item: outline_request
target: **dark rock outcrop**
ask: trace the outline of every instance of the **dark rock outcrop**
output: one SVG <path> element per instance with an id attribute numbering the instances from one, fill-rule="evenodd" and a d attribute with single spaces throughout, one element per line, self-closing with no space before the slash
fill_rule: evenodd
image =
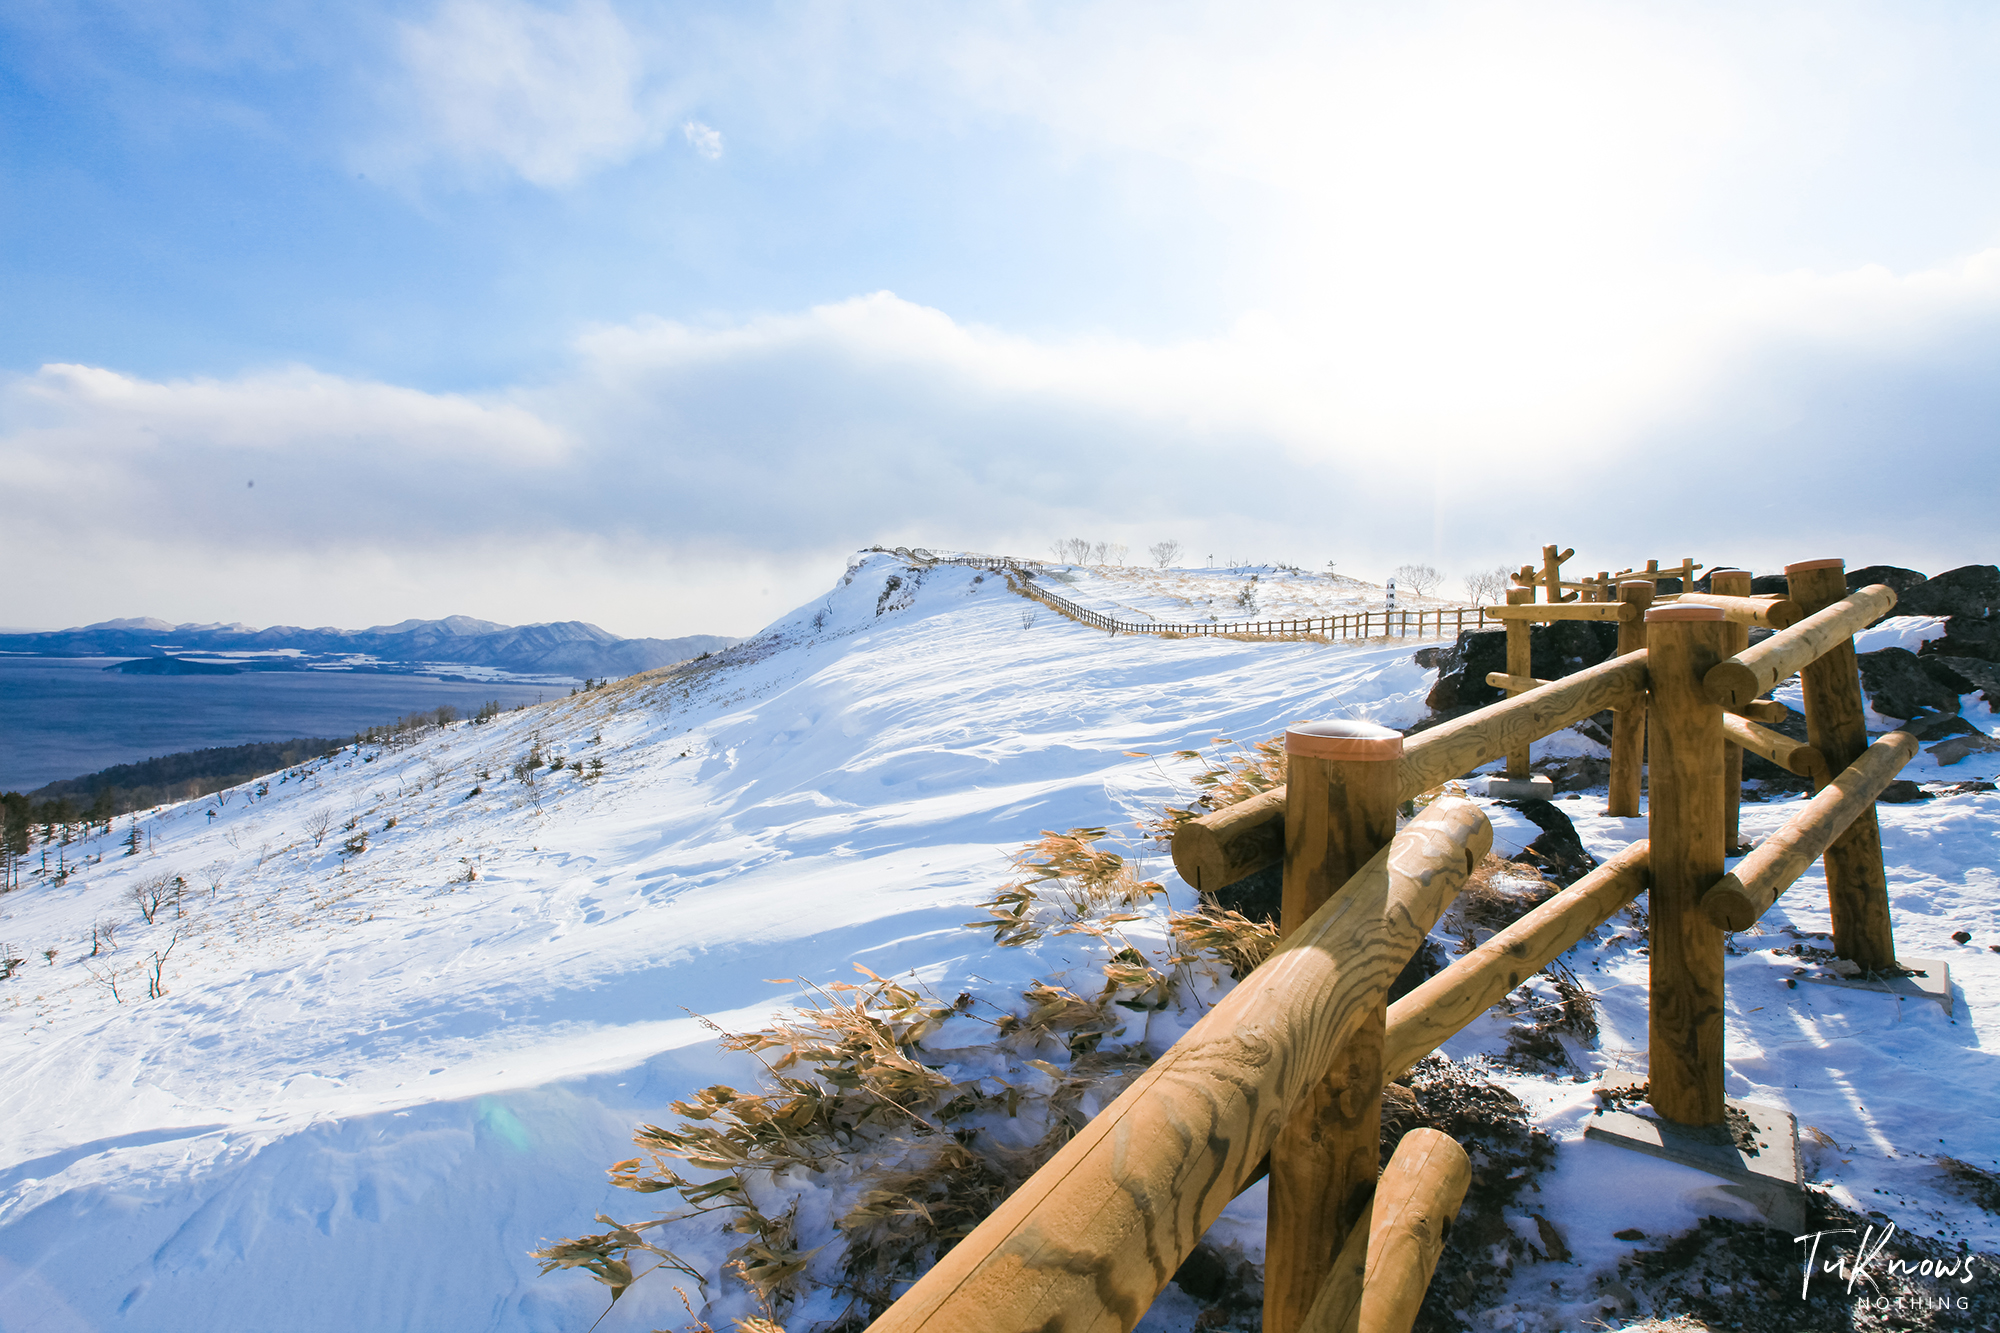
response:
<path id="1" fill-rule="evenodd" d="M 1923 669 L 1940 683 L 1960 694 L 1981 690 L 1988 705 L 2000 700 L 2000 663 L 1986 659 L 1938 655 L 1920 655 L 1918 660 Z"/>
<path id="2" fill-rule="evenodd" d="M 1503 691 L 1486 683 L 1487 673 L 1506 671 L 1505 628 L 1496 627 L 1462 631 L 1456 642 L 1433 658 L 1440 675 L 1427 700 L 1436 721 L 1505 698 Z M 1544 680 L 1557 679 L 1603 661 L 1615 653 L 1617 637 L 1615 622 L 1565 621 L 1530 628 L 1531 675 Z"/>
<path id="3" fill-rule="evenodd" d="M 1989 663 L 2000 662 L 2000 616 L 1980 617 L 1969 615 L 1955 615 L 1945 622 L 1945 636 L 1923 644 L 1922 655 L 1950 658 L 1980 659 Z"/>
<path id="4" fill-rule="evenodd" d="M 1502 801 L 1497 803 L 1516 809 L 1542 830 L 1541 834 L 1511 859 L 1516 863 L 1535 866 L 1547 878 L 1565 888 L 1596 868 L 1598 863 L 1583 847 L 1572 822 L 1556 805 L 1547 800 Z"/>
<path id="5" fill-rule="evenodd" d="M 1902 648 L 1892 647 L 1858 655 L 1862 688 L 1874 710 L 1888 718 L 1908 719 L 1932 712 L 1955 713 L 1959 706 L 1959 692 L 1942 683 L 1922 666 L 1916 654 Z"/>
<path id="6" fill-rule="evenodd" d="M 1910 720 L 1902 729 L 1910 732 L 1922 743 L 1926 744 L 1959 734 L 1983 734 L 1967 720 L 1956 714 L 1935 713 Z"/>
<path id="7" fill-rule="evenodd" d="M 1888 584 L 1898 595 L 1897 614 L 1907 614 L 1902 604 L 1908 592 L 1928 581 L 1927 576 L 1917 571 L 1889 565 L 1873 565 L 1846 572 L 1846 586 L 1850 592 L 1877 584 Z"/>
<path id="8" fill-rule="evenodd" d="M 2000 568 L 1992 565 L 1967 565 L 1938 575 L 1899 595 L 1898 613 L 1909 615 L 1930 615 L 1981 619 L 2000 609 Z"/>

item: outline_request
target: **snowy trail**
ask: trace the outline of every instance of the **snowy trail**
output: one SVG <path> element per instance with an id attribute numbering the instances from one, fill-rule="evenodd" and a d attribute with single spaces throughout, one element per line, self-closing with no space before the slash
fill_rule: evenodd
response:
<path id="1" fill-rule="evenodd" d="M 1189 795 L 1170 751 L 1269 736 L 1299 717 L 1349 716 L 1405 727 L 1421 719 L 1430 679 L 1405 644 L 1338 646 L 1110 637 L 1046 614 L 1030 629 L 1000 578 L 942 566 L 923 575 L 878 555 L 825 598 L 691 671 L 643 677 L 393 749 L 353 751 L 255 792 L 155 812 L 149 855 L 121 857 L 122 827 L 84 851 L 101 856 L 59 888 L 39 879 L 0 901 L 0 931 L 32 964 L 1 990 L 6 1078 L 0 1085 L 0 1329 L 584 1329 L 603 1309 L 602 1287 L 575 1274 L 539 1279 L 526 1250 L 591 1227 L 592 1214 L 643 1215 L 643 1202 L 604 1183 L 637 1124 L 671 1121 L 668 1103 L 718 1079 L 749 1087 L 757 1067 L 716 1049 L 708 1021 L 742 1031 L 799 999 L 802 985 L 851 979 L 853 965 L 1001 994 L 1090 962 L 1072 936 L 1010 951 L 962 925 L 1007 877 L 1006 856 L 1043 829 L 1106 826 L 1184 908 L 1192 897 L 1134 823 Z M 1758 951 L 1731 958 L 1730 1094 L 1778 1099 L 1852 1151 L 1822 1165 L 1854 1199 L 1887 1188 L 1991 1250 L 1993 1221 L 1942 1188 L 1922 1151 L 1995 1161 L 2000 1132 L 1990 1121 L 2000 1023 L 2000 901 L 1993 870 L 2000 801 L 1992 793 L 1882 809 L 1902 948 L 1953 958 L 1961 1013 L 1782 984 L 1786 963 Z M 1635 1217 L 1657 1236 L 1718 1205 L 1708 1178 L 1579 1142 L 1585 1085 L 1522 1077 L 1519 1086 L 1565 1147 L 1544 1189 L 1572 1215 L 1579 1274 L 1622 1253 L 1610 1222 Z M 1603 1067 L 1644 1056 L 1644 956 L 1609 942 L 1586 952 L 1604 1001 Z M 177 923 L 142 921 L 129 890 L 177 874 L 191 885 L 160 999 L 146 999 L 140 967 Z M 675 1327 L 685 1317 L 666 1283 L 639 1284 L 603 1327 Z M 1782 900 L 1765 930 L 1825 931 L 1824 891 L 1810 876 Z M 1643 834 L 1643 821 L 1603 819 L 1590 796 L 1566 807 L 1600 856 Z M 532 790 L 508 771 L 532 749 L 605 764 L 601 779 L 543 769 Z M 1504 1045 L 1504 1019 L 1488 1016 L 1446 1048 L 1456 1055 Z M 1991 756 L 1906 773 L 1920 780 L 1993 778 Z M 1535 836 L 1515 811 L 1492 807 L 1503 853 Z M 1768 832 L 1792 805 L 1746 805 L 1746 829 Z M 116 920 L 117 953 L 88 958 L 91 926 Z M 1587 1185 L 1606 1168 L 1633 1184 L 1613 1199 Z M 120 1004 L 90 973 L 125 968 Z M 1557 1328 L 1575 1309 L 1544 1298 L 1539 1316 Z M 903 605 L 884 588 L 891 571 L 906 579 Z"/>

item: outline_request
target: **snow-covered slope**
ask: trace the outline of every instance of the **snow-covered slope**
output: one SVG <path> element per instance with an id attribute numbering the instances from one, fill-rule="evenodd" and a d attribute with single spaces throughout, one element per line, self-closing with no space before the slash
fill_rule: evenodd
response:
<path id="1" fill-rule="evenodd" d="M 1184 908 L 1192 898 L 1135 824 L 1190 794 L 1174 762 L 1131 756 L 1269 736 L 1297 718 L 1347 716 L 1407 727 L 1421 718 L 1431 675 L 1411 663 L 1411 646 L 1114 639 L 1034 608 L 993 575 L 862 558 L 831 594 L 727 653 L 478 725 L 459 724 L 403 748 L 367 749 L 232 794 L 140 818 L 141 854 L 124 856 L 125 826 L 62 859 L 93 858 L 59 885 L 40 875 L 0 901 L 0 935 L 27 964 L 0 989 L 0 1329 L 586 1329 L 603 1309 L 603 1287 L 574 1272 L 537 1278 L 531 1247 L 594 1228 L 593 1213 L 641 1217 L 648 1201 L 605 1185 L 639 1123 L 670 1123 L 668 1103 L 718 1079 L 750 1087 L 759 1071 L 747 1056 L 719 1054 L 709 1025 L 748 1029 L 861 964 L 949 995 L 967 987 L 997 997 L 1099 962 L 1075 936 L 1008 950 L 962 925 L 1007 877 L 1007 855 L 1042 830 L 1105 825 Z M 2000 954 L 1992 858 L 2000 798 L 1990 793 L 1882 809 L 1902 947 L 1954 959 L 1960 1011 L 1783 984 L 1789 961 L 1755 950 L 1731 959 L 1731 1093 L 1783 1101 L 1842 1147 L 1821 1166 L 1843 1198 L 1890 1209 L 1908 1227 L 1951 1227 L 1978 1248 L 1996 1248 L 1992 1219 L 1947 1190 L 1928 1153 L 1993 1164 Z M 1609 1231 L 1634 1224 L 1657 1236 L 1733 1203 L 1698 1174 L 1580 1141 L 1586 1086 L 1520 1077 L 1524 1099 L 1563 1143 L 1547 1203 L 1568 1210 L 1576 1284 L 1625 1248 Z M 1610 942 L 1590 956 L 1606 1022 L 1598 1068 L 1644 1057 L 1644 956 Z M 637 1285 L 602 1326 L 618 1330 L 678 1326 L 686 1317 L 668 1284 Z M 1521 1277 L 1524 1327 L 1563 1327 L 1586 1297 Z M 1825 930 L 1824 894 L 1812 876 L 1785 898 L 1768 929 Z M 1586 843 L 1603 856 L 1643 828 L 1571 806 Z M 1514 851 L 1537 830 L 1495 806 L 1500 851 Z M 1992 778 L 1996 763 L 1982 756 L 1910 777 Z M 1483 1020 L 1447 1049 L 1472 1052 L 1502 1039 L 1497 1020 Z M 1746 806 L 1746 828 L 1766 832 L 1791 806 Z M 145 921 L 140 894 L 187 887 Z M 728 1243 L 689 1235 L 690 1252 L 717 1259 Z M 541 755 L 532 785 L 512 773 L 531 752 Z M 1154 1326 L 1193 1314 L 1167 1301 Z M 164 996 L 147 997 L 155 956 Z"/>

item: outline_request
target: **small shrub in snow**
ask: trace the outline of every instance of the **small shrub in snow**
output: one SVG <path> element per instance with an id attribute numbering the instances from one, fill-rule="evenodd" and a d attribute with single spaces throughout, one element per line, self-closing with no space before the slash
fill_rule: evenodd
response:
<path id="1" fill-rule="evenodd" d="M 700 1317 L 753 1307 L 765 1319 L 787 1318 L 858 1333 L 1150 1064 L 1143 1014 L 1175 1004 L 1192 984 L 1213 995 L 1267 954 L 1276 932 L 1231 914 L 1201 912 L 1173 918 L 1173 946 L 1155 960 L 1123 938 L 1118 929 L 1162 889 L 1137 877 L 1119 855 L 1096 848 L 1102 828 L 1045 834 L 1013 858 L 1021 878 L 988 902 L 989 918 L 969 925 L 1016 945 L 1047 934 L 1080 934 L 1103 942 L 1102 987 L 1092 994 L 1041 981 L 989 1018 L 969 992 L 949 1002 L 863 969 L 864 983 L 827 986 L 813 1006 L 756 1033 L 723 1035 L 723 1048 L 755 1054 L 769 1072 L 758 1092 L 717 1085 L 673 1105 L 676 1127 L 642 1126 L 634 1141 L 644 1154 L 611 1167 L 612 1183 L 639 1193 L 674 1191 L 685 1209 L 635 1224 L 598 1216 L 608 1230 L 538 1249 L 544 1272 L 579 1267 L 610 1287 L 614 1302 L 634 1280 L 633 1260 L 643 1257 L 701 1280 L 712 1305 Z M 724 1287 L 645 1233 L 717 1211 L 743 1240 L 728 1257 Z M 934 1051 L 924 1041 L 949 1023 L 990 1025 L 989 1042 Z M 714 1175 L 690 1180 L 679 1165 Z M 802 1223 L 802 1212 L 831 1222 Z"/>

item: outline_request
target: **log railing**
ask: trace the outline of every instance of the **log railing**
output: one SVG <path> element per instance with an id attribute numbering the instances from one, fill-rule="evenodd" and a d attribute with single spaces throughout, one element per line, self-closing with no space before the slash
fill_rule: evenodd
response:
<path id="1" fill-rule="evenodd" d="M 1392 638 L 1428 639 L 1454 637 L 1467 628 L 1477 628 L 1485 621 L 1480 607 L 1431 607 L 1407 609 L 1376 609 L 1309 617 L 1181 622 L 1121 620 L 1082 605 L 1040 585 L 1035 568 L 1007 557 L 922 555 L 901 550 L 912 559 L 991 570 L 1009 575 L 1016 591 L 1084 625 L 1114 634 L 1146 634 L 1169 637 L 1223 636 L 1286 639 L 1314 637 L 1341 640 Z"/>
<path id="2" fill-rule="evenodd" d="M 1328 1329 L 1408 1330 L 1465 1187 L 1464 1153 L 1420 1130 L 1405 1137 L 1379 1181 L 1375 1177 L 1381 1088 L 1637 897 L 1650 892 L 1649 1096 L 1658 1115 L 1685 1125 L 1723 1124 L 1723 931 L 1751 923 L 1819 856 L 1827 858 L 1837 953 L 1871 967 L 1894 966 L 1877 839 L 1872 882 L 1862 853 L 1849 852 L 1846 904 L 1835 887 L 1834 852 L 1873 820 L 1871 801 L 1916 749 L 1903 731 L 1846 755 L 1839 724 L 1861 712 L 1850 634 L 1895 604 L 1886 586 L 1826 596 L 1841 575 L 1838 561 L 1791 567 L 1802 616 L 1758 645 L 1732 652 L 1731 628 L 1752 613 L 1692 598 L 1650 608 L 1646 646 L 1407 739 L 1365 724 L 1300 725 L 1288 731 L 1289 784 L 1181 826 L 1173 838 L 1176 867 L 1197 890 L 1214 890 L 1281 858 L 1285 865 L 1283 938 L 1280 948 L 902 1297 L 874 1327 L 975 1332 L 1131 1328 L 1224 1206 L 1267 1165 L 1271 1177 L 1263 1327 L 1273 1333 Z M 1386 988 L 1491 845 L 1492 829 L 1474 802 L 1440 796 L 1391 839 L 1394 806 L 1605 707 L 1651 718 L 1649 834 L 1389 1007 Z M 1724 745 L 1777 748 L 1764 734 L 1731 725 L 1776 707 L 1744 690 L 1833 662 L 1805 696 L 1810 745 L 1785 752 L 1824 788 L 1732 873 L 1725 874 Z"/>

